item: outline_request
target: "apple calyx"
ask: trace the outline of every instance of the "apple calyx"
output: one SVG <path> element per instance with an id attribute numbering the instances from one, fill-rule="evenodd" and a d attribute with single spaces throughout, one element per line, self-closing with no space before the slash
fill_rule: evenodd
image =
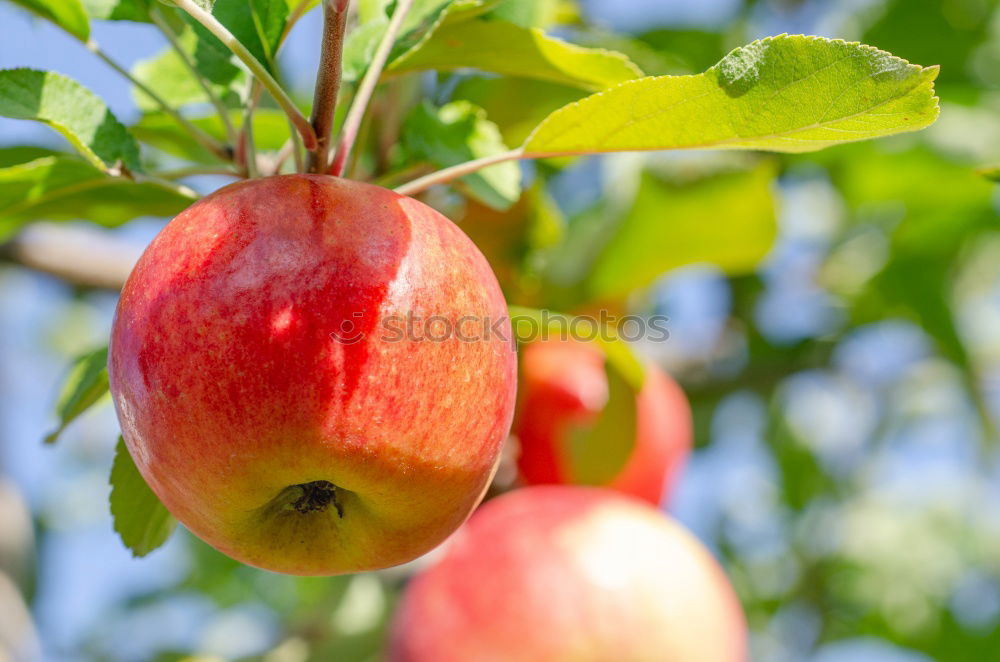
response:
<path id="1" fill-rule="evenodd" d="M 344 509 L 337 497 L 338 487 L 329 481 L 323 480 L 319 480 L 291 486 L 287 489 L 299 490 L 300 496 L 290 506 L 299 513 L 304 514 L 323 511 L 332 503 L 341 519 L 344 517 Z"/>

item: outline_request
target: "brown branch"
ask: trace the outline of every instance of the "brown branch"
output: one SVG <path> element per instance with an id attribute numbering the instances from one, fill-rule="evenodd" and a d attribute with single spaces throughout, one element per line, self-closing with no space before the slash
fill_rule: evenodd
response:
<path id="1" fill-rule="evenodd" d="M 326 172 L 329 157 L 332 129 L 342 76 L 342 57 L 348 12 L 349 0 L 324 0 L 324 24 L 320 63 L 316 81 L 311 122 L 317 137 L 317 148 L 308 154 L 307 171 L 315 173 Z"/>
<path id="2" fill-rule="evenodd" d="M 142 252 L 142 247 L 121 239 L 107 231 L 89 227 L 80 227 L 50 223 L 36 223 L 26 228 L 10 240 L 0 245 L 0 260 L 16 264 L 40 272 L 52 275 L 68 283 L 84 287 L 116 291 L 120 290 Z"/>

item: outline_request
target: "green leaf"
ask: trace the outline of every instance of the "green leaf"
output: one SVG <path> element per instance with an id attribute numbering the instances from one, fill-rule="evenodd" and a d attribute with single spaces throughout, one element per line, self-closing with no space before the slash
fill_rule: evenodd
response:
<path id="1" fill-rule="evenodd" d="M 495 9 L 490 12 L 490 18 L 505 20 L 526 28 L 547 28 L 555 22 L 560 12 L 561 0 L 505 0 Z"/>
<path id="2" fill-rule="evenodd" d="M 210 164 L 220 163 L 219 159 L 205 148 L 169 116 L 163 113 L 154 112 L 145 114 L 130 130 L 137 139 L 165 153 L 199 163 Z M 290 134 L 287 116 L 281 111 L 269 108 L 256 110 L 253 117 L 253 133 L 256 147 L 261 150 L 277 150 L 284 145 Z M 192 119 L 192 123 L 220 141 L 226 141 L 226 131 L 217 113 Z M 242 112 L 233 110 L 229 113 L 234 125 L 238 126 L 242 120 Z"/>
<path id="3" fill-rule="evenodd" d="M 69 424 L 100 400 L 109 391 L 107 368 L 108 349 L 105 347 L 77 358 L 63 385 L 56 406 L 56 412 L 59 419 L 59 426 L 45 437 L 44 442 L 48 444 L 54 443 Z"/>
<path id="4" fill-rule="evenodd" d="M 485 111 L 466 101 L 456 101 L 437 109 L 426 101 L 411 112 L 404 125 L 404 143 L 413 156 L 430 162 L 439 167 L 447 167 L 475 159 L 507 152 L 509 148 L 504 144 L 498 128 L 486 118 Z M 521 172 L 516 162 L 507 162 L 483 169 L 459 180 L 471 195 L 493 209 L 505 210 L 519 199 L 521 191 Z"/>
<path id="5" fill-rule="evenodd" d="M 137 62 L 132 69 L 133 76 L 148 86 L 175 108 L 191 104 L 209 103 L 209 98 L 176 51 L 168 47 L 155 56 Z M 215 93 L 235 107 L 239 102 L 238 96 L 228 90 L 245 79 L 246 74 L 233 64 L 227 55 L 219 53 L 212 45 L 199 47 L 199 41 L 192 30 L 186 28 L 179 38 L 182 47 L 194 59 L 198 50 L 201 64 L 198 69 L 209 81 Z M 148 111 L 160 110 L 160 106 L 137 88 L 133 88 L 131 95 L 140 109 Z"/>
<path id="6" fill-rule="evenodd" d="M 990 166 L 979 168 L 977 171 L 980 175 L 992 181 L 1000 182 L 1000 166 Z"/>
<path id="7" fill-rule="evenodd" d="M 38 220 L 86 220 L 106 226 L 114 226 L 140 216 L 171 217 L 191 204 L 195 200 L 153 182 L 139 183 L 124 177 L 111 177 L 72 155 L 43 157 L 20 165 L 0 169 L 0 238 L 8 236 L 26 222 Z"/>
<path id="8" fill-rule="evenodd" d="M 156 0 L 83 0 L 84 7 L 91 18 L 102 20 L 125 20 L 143 22 L 150 22 L 149 13 L 147 7 L 147 2 Z"/>
<path id="9" fill-rule="evenodd" d="M 770 250 L 777 232 L 775 203 L 771 189 L 775 171 L 770 164 L 763 164 L 752 170 L 720 174 L 691 183 L 667 183 L 647 173 L 643 175 L 635 202 L 599 255 L 589 272 L 584 287 L 589 300 L 615 299 L 650 285 L 666 271 L 681 266 L 698 263 L 713 264 L 731 276 L 751 273 Z"/>
<path id="10" fill-rule="evenodd" d="M 634 448 L 637 435 L 637 391 L 633 389 L 628 379 L 617 370 L 614 362 L 609 360 L 604 363 L 608 387 L 608 400 L 594 423 L 585 427 L 571 427 L 567 436 L 570 475 L 573 483 L 588 485 L 604 485 L 614 479 L 626 464 Z"/>
<path id="11" fill-rule="evenodd" d="M 266 60 L 273 62 L 276 55 L 279 40 L 284 30 L 289 11 L 287 0 L 251 0 L 250 5 L 252 19 L 258 37 L 264 49 Z"/>
<path id="12" fill-rule="evenodd" d="M 390 3 L 384 0 L 376 0 L 365 4 L 359 10 L 363 22 L 359 27 L 349 33 L 344 47 L 343 64 L 343 77 L 345 81 L 352 82 L 361 79 L 385 33 L 390 20 L 388 13 L 391 9 Z M 388 60 L 392 62 L 420 43 L 438 28 L 452 8 L 471 4 L 478 7 L 481 3 L 476 0 L 415 0 L 401 28 Z"/>
<path id="13" fill-rule="evenodd" d="M 135 173 L 141 171 L 137 143 L 101 100 L 89 90 L 73 80 L 56 73 L 24 68 L 0 70 L 0 116 L 43 122 L 61 133 L 84 157 L 101 169 L 108 169 L 120 162 Z"/>
<path id="14" fill-rule="evenodd" d="M 80 0 L 11 0 L 15 3 L 50 21 L 82 41 L 86 41 L 90 35 L 90 28 L 88 16 Z"/>
<path id="15" fill-rule="evenodd" d="M 216 0 L 211 10 L 212 15 L 221 23 L 270 71 L 274 73 L 272 54 L 285 23 L 288 13 L 287 3 L 283 0 L 249 0 L 221 0 Z M 194 18 L 184 12 L 183 17 L 197 37 L 198 44 L 195 49 L 195 66 L 214 83 L 223 84 L 236 78 L 231 72 L 229 67 L 236 68 L 232 62 L 233 54 L 225 45 Z"/>
<path id="16" fill-rule="evenodd" d="M 597 320 L 587 317 L 576 317 L 547 310 L 542 310 L 518 306 L 508 306 L 513 332 L 518 343 L 523 344 L 541 339 L 566 337 L 576 331 L 583 338 L 594 336 L 593 341 L 599 345 L 607 361 L 626 381 L 636 394 L 641 388 L 645 377 L 645 369 L 628 344 L 617 337 L 613 328 L 606 328 L 593 335 L 587 330 L 598 324 Z"/>
<path id="17" fill-rule="evenodd" d="M 453 94 L 453 99 L 466 99 L 485 109 L 490 120 L 498 125 L 508 145 L 522 145 L 538 124 L 554 111 L 585 96 L 586 92 L 579 89 L 536 80 L 483 75 L 462 77 Z M 532 103 L 511 103 L 511 99 L 530 99 Z"/>
<path id="18" fill-rule="evenodd" d="M 319 5 L 320 0 L 305 0 L 305 6 L 300 11 L 303 15 Z M 286 0 L 286 4 L 289 14 L 296 10 L 303 2 L 304 0 Z"/>
<path id="19" fill-rule="evenodd" d="M 629 82 L 556 111 L 541 123 L 524 147 L 532 157 L 597 152 L 691 148 L 757 149 L 784 152 L 806 152 L 845 142 L 867 139 L 925 128 L 936 119 L 939 110 L 932 86 L 938 67 L 923 68 L 866 45 L 813 37 L 783 35 L 757 41 L 732 52 L 712 68 L 700 75 L 651 77 Z"/>
<path id="20" fill-rule="evenodd" d="M 536 79 L 592 90 L 601 90 L 642 76 L 642 72 L 624 55 L 605 50 L 580 47 L 549 36 L 535 28 L 524 28 L 506 21 L 477 19 L 440 27 L 430 38 L 395 61 L 388 68 L 389 73 L 400 73 L 424 69 L 453 70 L 461 68 L 473 68 L 506 75 Z"/>
<path id="21" fill-rule="evenodd" d="M 34 146 L 14 146 L 8 147 L 0 148 L 0 168 L 4 168 L 29 162 L 43 157 L 60 155 L 61 153 L 51 149 Z"/>
<path id="22" fill-rule="evenodd" d="M 110 477 L 111 492 L 110 497 L 110 508 L 115 529 L 125 546 L 137 557 L 142 557 L 164 544 L 176 527 L 177 521 L 163 505 L 139 472 L 123 440 L 119 438 Z"/>

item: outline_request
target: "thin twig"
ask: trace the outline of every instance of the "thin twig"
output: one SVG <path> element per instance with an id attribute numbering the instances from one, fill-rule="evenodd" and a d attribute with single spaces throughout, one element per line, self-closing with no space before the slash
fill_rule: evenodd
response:
<path id="1" fill-rule="evenodd" d="M 173 0 L 175 4 L 190 15 L 217 38 L 236 55 L 271 95 L 292 121 L 302 137 L 307 149 L 316 149 L 316 135 L 313 127 L 297 107 L 293 101 L 259 60 L 223 25 L 211 14 L 202 9 L 194 0 Z"/>
<path id="2" fill-rule="evenodd" d="M 414 0 L 399 0 L 392 18 L 356 93 L 344 122 L 337 148 L 330 171 L 335 176 L 342 175 L 365 113 L 399 32 L 408 12 L 412 6 Z"/>
<path id="3" fill-rule="evenodd" d="M 206 175 L 227 176 L 235 178 L 241 178 L 240 174 L 231 168 L 223 167 L 199 166 L 192 166 L 160 171 L 154 174 L 160 178 L 166 180 L 175 180 L 193 176 Z"/>
<path id="4" fill-rule="evenodd" d="M 139 173 L 130 173 L 129 177 L 138 183 L 149 183 L 154 184 L 184 197 L 188 197 L 193 202 L 202 196 L 195 191 L 184 185 L 158 176 Z"/>
<path id="5" fill-rule="evenodd" d="M 343 46 L 346 28 L 349 0 L 323 0 L 324 24 L 320 63 L 316 81 L 311 122 L 316 133 L 318 145 L 316 149 L 308 154 L 307 167 L 308 172 L 321 173 L 327 170 L 332 127 L 341 83 Z"/>
<path id="6" fill-rule="evenodd" d="M 256 147 L 254 142 L 253 121 L 253 113 L 256 105 L 251 96 L 248 100 L 247 107 L 240 133 L 240 137 L 243 146 L 244 160 L 244 168 L 249 179 L 257 176 L 257 160 Z"/>
<path id="7" fill-rule="evenodd" d="M 227 108 L 210 84 L 198 70 L 195 64 L 180 43 L 178 36 L 167 22 L 157 7 L 151 5 L 149 13 L 152 20 L 168 40 L 184 66 L 192 75 L 216 110 L 222 122 L 229 140 L 235 147 L 238 138 L 236 130 L 232 122 Z"/>
<path id="8" fill-rule="evenodd" d="M 285 162 L 291 156 L 295 153 L 296 148 L 295 144 L 290 137 L 279 150 L 272 161 L 272 174 L 275 175 L 279 174 Z"/>
<path id="9" fill-rule="evenodd" d="M 130 72 L 120 65 L 106 53 L 100 47 L 94 40 L 90 39 L 84 43 L 85 47 L 115 71 L 124 77 L 159 106 L 162 111 L 180 124 L 191 136 L 195 140 L 218 158 L 224 161 L 230 161 L 232 157 L 231 151 L 226 145 L 198 127 L 172 107 L 161 97 L 147 85 L 133 76 Z"/>
<path id="10" fill-rule="evenodd" d="M 436 185 L 444 184 L 487 167 L 507 161 L 525 158 L 523 147 L 507 152 L 478 159 L 440 170 L 402 185 L 394 189 L 398 193 L 404 195 L 414 195 Z"/>

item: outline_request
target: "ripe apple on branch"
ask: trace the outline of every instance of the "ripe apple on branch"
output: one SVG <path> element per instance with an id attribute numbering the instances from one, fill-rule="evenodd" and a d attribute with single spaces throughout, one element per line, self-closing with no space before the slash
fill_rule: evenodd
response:
<path id="1" fill-rule="evenodd" d="M 936 119 L 935 67 L 916 66 L 870 46 L 816 37 L 779 35 L 736 49 L 701 75 L 645 76 L 625 55 L 570 44 L 506 19 L 489 0 L 375 3 L 353 20 L 349 0 L 326 0 L 319 69 L 309 118 L 282 83 L 276 58 L 294 23 L 316 3 L 122 0 L 108 17 L 153 23 L 172 45 L 167 58 L 130 73 L 99 48 L 78 0 L 16 0 L 69 33 L 131 82 L 150 113 L 130 128 L 121 124 L 94 93 L 60 74 L 30 69 L 0 70 L 0 115 L 43 122 L 64 135 L 80 155 L 23 153 L 21 196 L 0 221 L 0 233 L 9 234 L 36 218 L 78 218 L 115 226 L 140 215 L 176 216 L 145 251 L 122 290 L 109 347 L 82 358 L 59 399 L 60 430 L 111 390 L 123 436 L 112 472 L 111 508 L 122 540 L 139 556 L 164 543 L 177 521 L 214 547 L 248 565 L 291 574 L 328 575 L 377 569 L 409 562 L 445 541 L 473 513 L 492 480 L 515 408 L 517 365 L 508 305 L 576 310 L 647 287 L 666 268 L 649 237 L 671 237 L 670 209 L 655 230 L 625 223 L 584 267 L 539 269 L 530 283 L 499 282 L 478 247 L 428 201 L 446 185 L 480 206 L 506 213 L 536 189 L 525 189 L 519 159 L 556 164 L 580 155 L 628 151 L 718 149 L 799 152 L 921 129 Z M 665 650 L 678 659 L 734 660 L 745 654 L 738 603 L 706 552 L 656 511 L 605 491 L 568 486 L 523 489 L 488 506 L 459 534 L 442 561 L 415 582 L 396 629 L 397 659 L 445 659 L 438 647 L 443 640 L 514 647 L 516 628 L 560 615 L 505 612 L 512 620 L 493 623 L 473 590 L 479 578 L 497 572 L 492 581 L 552 583 L 553 598 L 566 607 L 565 620 L 533 639 L 524 659 L 578 659 L 581 645 L 599 659 L 654 659 Z M 646 367 L 612 329 L 603 329 L 599 348 L 580 343 L 528 345 L 523 354 L 518 466 L 525 481 L 608 486 L 658 504 L 691 446 L 690 413 L 681 389 L 656 367 Z M 575 88 L 576 100 L 551 110 L 513 147 L 483 109 L 461 99 L 438 107 L 419 98 L 418 72 L 470 69 Z M 459 329 L 465 320 L 502 320 L 503 334 L 470 342 L 452 334 L 433 341 L 380 336 L 382 319 L 415 313 Z M 195 81 L 190 97 L 218 111 L 197 119 L 173 103 L 155 72 L 170 65 Z M 203 197 L 176 180 L 206 172 L 240 180 Z M 768 169 L 735 179 L 772 213 Z M 164 169 L 140 150 L 140 143 L 192 160 L 184 169 Z M 258 128 L 277 117 L 291 128 L 283 141 L 258 145 Z M 594 563 L 623 568 L 621 593 L 601 584 Z M 766 249 L 730 246 L 725 259 L 759 261 Z M 593 619 L 608 600 L 620 608 L 608 630 Z M 517 544 L 518 530 L 539 545 L 542 566 Z M 536 249 L 560 267 L 558 240 Z M 702 242 L 692 241 L 683 263 L 703 260 Z M 677 623 L 687 604 L 699 614 L 690 629 Z M 622 530 L 653 546 L 641 549 L 616 538 Z M 710 633 L 710 653 L 691 634 Z M 411 111 L 401 137 L 402 106 Z M 648 572 L 655 594 L 638 579 Z"/>

